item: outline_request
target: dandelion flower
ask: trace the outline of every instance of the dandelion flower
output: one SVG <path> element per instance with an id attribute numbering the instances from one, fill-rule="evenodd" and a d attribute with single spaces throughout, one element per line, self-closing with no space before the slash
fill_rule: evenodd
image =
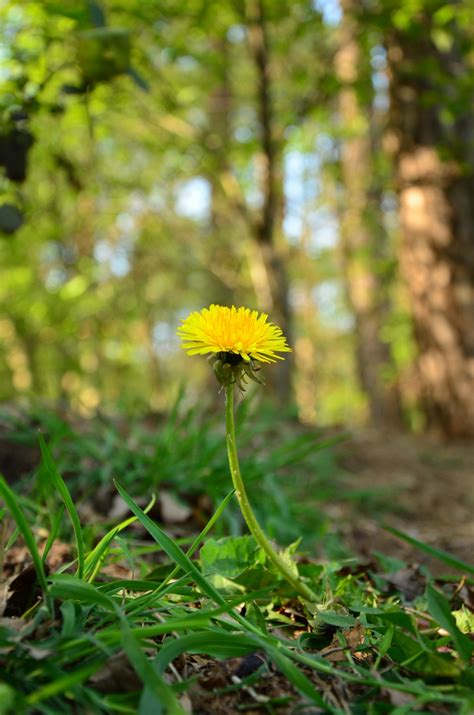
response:
<path id="1" fill-rule="evenodd" d="M 177 331 L 183 341 L 182 347 L 188 351 L 188 355 L 222 353 L 234 356 L 234 364 L 239 357 L 246 362 L 253 360 L 265 363 L 272 363 L 279 359 L 285 359 L 276 353 L 291 351 L 280 328 L 273 324 L 267 322 L 268 316 L 264 313 L 260 314 L 247 308 L 225 307 L 217 305 L 212 305 L 199 312 L 194 312 L 186 319 Z"/>
<path id="2" fill-rule="evenodd" d="M 277 353 L 291 352 L 280 327 L 267 322 L 268 315 L 242 307 L 226 307 L 213 304 L 208 308 L 194 312 L 185 319 L 176 331 L 182 340 L 182 347 L 191 355 L 208 355 L 217 379 L 226 390 L 226 441 L 230 470 L 234 488 L 243 516 L 251 533 L 268 558 L 299 595 L 306 600 L 316 601 L 316 597 L 312 590 L 298 577 L 296 567 L 288 564 L 287 556 L 281 556 L 273 547 L 260 526 L 250 504 L 240 470 L 236 443 L 234 417 L 234 384 L 242 391 L 246 376 L 260 383 L 257 374 L 261 363 L 274 363 L 278 359 L 285 359 Z"/>

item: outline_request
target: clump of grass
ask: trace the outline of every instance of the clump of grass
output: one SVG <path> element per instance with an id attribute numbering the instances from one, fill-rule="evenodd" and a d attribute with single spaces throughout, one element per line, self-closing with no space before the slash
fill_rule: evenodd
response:
<path id="1" fill-rule="evenodd" d="M 10 440 L 23 450 L 36 448 L 38 428 L 46 435 L 59 470 L 63 474 L 75 501 L 96 500 L 98 493 L 108 505 L 113 495 L 112 481 L 116 476 L 135 498 L 145 497 L 165 487 L 190 504 L 204 496 L 214 510 L 229 491 L 229 475 L 222 418 L 214 412 L 186 405 L 180 392 L 169 414 L 131 422 L 110 418 L 81 421 L 44 408 L 8 420 Z M 271 537 L 285 544 L 301 538 L 305 547 L 313 549 L 316 543 L 323 547 L 329 526 L 324 511 L 324 504 L 337 496 L 351 499 L 352 489 L 346 485 L 333 446 L 345 436 L 304 430 L 285 415 L 276 417 L 272 408 L 260 405 L 257 413 L 256 400 L 246 396 L 236 411 L 236 427 L 241 455 L 241 463 L 248 491 L 258 517 Z M 216 527 L 220 535 L 242 533 L 244 526 L 237 505 L 232 504 Z M 28 472 L 19 489 L 31 493 L 31 485 L 36 483 Z M 33 497 L 41 499 L 41 478 L 40 489 Z M 308 490 L 312 494 L 311 502 L 306 499 Z"/>
<path id="2" fill-rule="evenodd" d="M 473 630 L 472 615 L 459 602 L 460 586 L 472 585 L 472 568 L 461 562 L 449 562 L 441 551 L 437 556 L 451 568 L 460 569 L 460 581 L 447 577 L 441 586 L 425 574 L 425 584 L 410 603 L 384 579 L 384 573 L 373 573 L 357 563 L 300 563 L 296 566 L 319 598 L 316 605 L 301 602 L 249 536 L 221 536 L 216 530 L 234 498 L 230 492 L 186 552 L 131 497 L 124 473 L 117 473 L 116 487 L 131 514 L 90 542 L 90 533 L 80 521 L 74 500 L 45 443 L 41 441 L 42 463 L 40 474 L 44 504 L 33 504 L 1 480 L 2 523 L 12 523 L 5 547 L 10 550 L 23 543 L 28 548 L 34 575 L 17 588 L 17 615 L 8 615 L 11 593 L 5 598 L 6 613 L 0 623 L 0 704 L 2 713 L 150 713 L 181 715 L 186 712 L 185 693 L 194 698 L 200 683 L 199 669 L 193 668 L 193 653 L 209 664 L 258 653 L 258 667 L 249 674 L 229 680 L 228 687 L 216 686 L 217 695 L 234 698 L 235 711 L 249 700 L 265 713 L 291 712 L 308 702 L 315 711 L 333 713 L 446 712 L 467 714 L 473 710 L 472 642 L 466 633 Z M 50 572 L 47 558 L 59 535 L 71 533 L 71 559 Z M 158 571 L 142 556 L 142 541 L 132 527 L 139 522 L 164 558 Z M 41 550 L 35 522 L 41 522 L 47 502 L 60 496 L 64 509 L 50 513 L 46 547 Z M 110 568 L 122 553 L 121 563 L 134 563 L 134 573 L 128 577 L 112 575 Z M 270 679 L 278 680 L 280 696 L 266 697 Z M 215 694 L 206 690 L 209 704 Z M 118 681 L 109 675 L 119 672 Z"/>

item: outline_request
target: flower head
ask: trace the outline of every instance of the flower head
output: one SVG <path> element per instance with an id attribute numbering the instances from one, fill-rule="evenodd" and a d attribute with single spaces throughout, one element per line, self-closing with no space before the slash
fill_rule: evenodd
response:
<path id="1" fill-rule="evenodd" d="M 267 321 L 268 316 L 246 308 L 226 307 L 214 304 L 198 312 L 193 312 L 176 331 L 183 341 L 182 347 L 191 355 L 200 354 L 210 354 L 217 377 L 221 383 L 238 382 L 243 372 L 254 379 L 257 366 L 253 363 L 271 363 L 284 358 L 276 353 L 291 351 L 280 328 Z"/>

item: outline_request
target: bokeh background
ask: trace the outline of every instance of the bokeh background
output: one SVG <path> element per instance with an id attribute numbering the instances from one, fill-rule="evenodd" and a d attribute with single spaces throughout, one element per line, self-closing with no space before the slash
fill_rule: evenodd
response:
<path id="1" fill-rule="evenodd" d="M 474 217 L 473 2 L 431 0 L 218 0 L 21 0 L 3 0 L 0 11 L 0 398 L 3 402 L 40 400 L 65 404 L 87 417 L 99 411 L 166 412 L 183 384 L 189 401 L 214 401 L 216 390 L 205 359 L 186 357 L 174 332 L 182 317 L 211 303 L 244 305 L 266 312 L 284 330 L 294 350 L 290 360 L 268 370 L 266 395 L 310 425 L 373 423 L 380 427 L 433 431 L 451 438 L 473 436 L 474 314 Z"/>

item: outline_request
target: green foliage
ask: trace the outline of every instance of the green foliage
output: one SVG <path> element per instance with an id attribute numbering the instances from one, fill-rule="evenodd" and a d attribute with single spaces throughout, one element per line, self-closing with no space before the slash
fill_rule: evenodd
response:
<path id="1" fill-rule="evenodd" d="M 87 84 L 103 81 L 108 81 L 117 76 L 127 72 L 130 68 L 130 33 L 126 30 L 119 28 L 108 28 L 104 27 L 82 32 L 78 35 L 77 61 L 80 67 L 82 76 Z"/>
<path id="2" fill-rule="evenodd" d="M 463 661 L 469 662 L 473 653 L 474 647 L 470 640 L 458 628 L 449 602 L 441 592 L 436 589 L 430 584 L 427 585 L 427 598 L 429 611 L 432 616 L 442 627 L 448 631 L 455 645 L 457 651 Z"/>
<path id="3" fill-rule="evenodd" d="M 0 627 L 0 659 L 7 682 L 0 685 L 1 712 L 68 712 L 72 708 L 93 713 L 152 711 L 180 715 L 185 711 L 180 697 L 194 682 L 164 675 L 169 665 L 181 658 L 199 654 L 211 668 L 214 661 L 260 653 L 262 666 L 250 678 L 243 678 L 228 691 L 237 693 L 249 684 L 258 689 L 262 675 L 268 680 L 270 662 L 294 688 L 293 702 L 306 702 L 335 715 L 340 711 L 321 695 L 319 685 L 322 676 L 328 685 L 343 680 L 346 694 L 354 692 L 350 710 L 355 715 L 370 706 L 374 712 L 387 712 L 387 692 L 398 692 L 407 697 L 416 712 L 422 704 L 431 708 L 441 704 L 452 712 L 467 713 L 472 703 L 470 659 L 473 647 L 467 635 L 473 624 L 454 610 L 450 594 L 428 582 L 425 605 L 420 600 L 415 608 L 404 605 L 400 594 L 386 595 L 379 591 L 374 580 L 355 560 L 342 576 L 340 563 L 308 564 L 301 568 L 322 598 L 315 615 L 315 604 L 297 602 L 287 588 L 280 589 L 262 554 L 250 537 L 215 538 L 206 534 L 232 499 L 231 494 L 187 553 L 118 485 L 118 491 L 134 515 L 104 534 L 97 548 L 90 540 L 85 525 L 79 524 L 84 551 L 84 577 L 71 575 L 67 563 L 46 577 L 38 551 L 35 520 L 27 527 L 21 498 L 1 481 L 1 497 L 17 526 L 16 537 L 24 540 L 37 569 L 37 578 L 43 587 L 32 607 L 26 606 L 28 593 L 21 596 L 28 611 L 20 618 L 3 618 Z M 114 563 L 111 545 L 121 534 L 133 559 L 146 578 L 120 579 L 105 567 Z M 163 578 L 141 549 L 142 540 L 131 527 L 140 522 L 175 569 Z M 127 692 L 101 687 L 113 663 L 121 663 L 122 673 L 136 672 L 139 682 L 127 677 Z M 40 476 L 58 485 L 66 507 L 73 499 L 43 443 L 48 470 Z M 327 657 L 335 649 L 343 655 L 340 661 Z M 199 542 L 202 547 L 198 561 L 191 557 Z M 228 588 L 229 582 L 239 586 L 237 597 Z M 304 637 L 297 638 L 304 624 Z M 50 602 L 55 611 L 44 607 Z"/>
<path id="4" fill-rule="evenodd" d="M 61 473 L 67 475 L 67 482 L 76 500 L 96 500 L 101 493 L 107 496 L 112 479 L 120 475 L 121 483 L 136 497 L 155 493 L 159 499 L 159 488 L 171 489 L 186 505 L 205 493 L 215 510 L 229 492 L 230 485 L 222 421 L 217 414 L 185 404 L 181 394 L 168 416 L 158 416 L 147 423 L 136 422 L 126 427 L 118 420 L 104 418 L 91 421 L 79 421 L 75 427 L 52 410 L 39 409 L 28 416 L 12 417 L 4 410 L 4 419 L 10 425 L 9 438 L 13 443 L 33 448 L 37 438 L 31 431 L 31 420 L 42 430 L 51 445 Z M 285 543 L 296 541 L 303 532 L 305 548 L 320 541 L 327 531 L 327 520 L 317 504 L 341 493 L 344 477 L 337 465 L 335 452 L 331 447 L 343 439 L 344 435 L 328 437 L 294 427 L 285 418 L 276 419 L 270 405 L 268 411 L 254 400 L 247 398 L 241 404 L 237 413 L 239 447 L 242 455 L 242 468 L 254 508 L 270 535 Z M 40 499 L 47 497 L 52 514 L 60 503 L 58 490 L 44 487 L 45 478 L 50 480 L 43 466 L 39 471 Z M 223 515 L 223 524 L 236 535 L 242 531 L 242 521 L 237 508 L 233 507 Z M 358 495 L 353 485 L 346 485 L 343 498 L 368 504 L 368 493 Z M 308 504 L 303 497 L 309 483 L 314 490 L 316 502 Z M 28 476 L 24 482 L 27 488 L 31 481 Z M 279 447 L 270 446 L 279 441 Z"/>
<path id="5" fill-rule="evenodd" d="M 0 11 L 0 41 L 5 49 L 0 133 L 14 131 L 29 141 L 20 184 L 3 175 L 0 181 L 0 263 L 4 277 L 0 290 L 0 399 L 37 396 L 66 400 L 87 417 L 100 407 L 120 406 L 128 411 L 165 409 L 184 376 L 192 375 L 196 390 L 208 387 L 206 367 L 180 354 L 174 330 L 184 312 L 213 302 L 261 305 L 251 233 L 260 220 L 257 205 L 262 192 L 256 171 L 261 155 L 261 128 L 258 116 L 256 71 L 246 38 L 249 19 L 245 4 L 197 2 L 186 8 L 178 3 L 80 0 L 70 3 L 7 0 Z M 338 89 L 330 64 L 336 40 L 317 10 L 305 1 L 266 3 L 271 62 L 275 152 L 283 174 L 285 158 L 298 155 L 311 163 L 317 133 L 329 131 L 330 102 Z M 319 251 L 316 239 L 306 248 L 280 224 L 275 232 L 287 265 L 314 308 L 311 320 L 300 321 L 302 311 L 296 304 L 295 336 L 321 343 L 317 357 L 320 378 L 318 419 L 325 422 L 360 418 L 365 402 L 356 386 L 346 308 L 340 299 L 335 307 L 339 322 L 326 329 L 311 296 L 315 284 L 333 278 L 321 262 L 310 277 L 308 267 Z M 323 201 L 314 196 L 302 208 L 310 222 Z M 314 421 L 316 396 L 307 392 L 310 412 Z M 335 235 L 330 250 L 333 266 L 337 264 Z M 343 295 L 342 280 L 337 268 L 337 291 Z"/>

